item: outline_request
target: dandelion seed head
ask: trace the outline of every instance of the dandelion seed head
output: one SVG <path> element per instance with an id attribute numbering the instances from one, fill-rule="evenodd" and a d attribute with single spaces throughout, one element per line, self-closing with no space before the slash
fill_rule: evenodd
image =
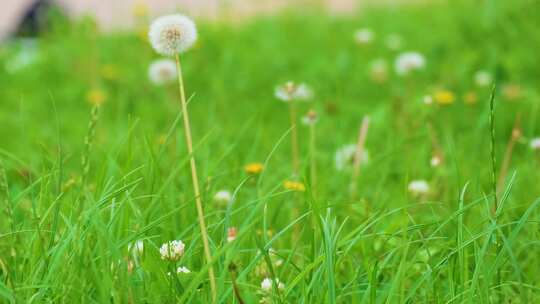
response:
<path id="1" fill-rule="evenodd" d="M 365 45 L 370 43 L 374 40 L 375 36 L 374 32 L 371 29 L 367 28 L 361 28 L 355 32 L 354 37 L 356 42 L 361 45 Z"/>
<path id="2" fill-rule="evenodd" d="M 185 245 L 181 240 L 174 240 L 163 244 L 160 248 L 160 254 L 162 259 L 165 260 L 173 261 L 177 261 L 182 257 L 184 253 Z"/>
<path id="3" fill-rule="evenodd" d="M 410 192 L 415 195 L 420 195 L 427 194 L 429 191 L 429 185 L 427 181 L 423 180 L 414 180 L 409 183 L 408 188 L 409 192 Z"/>
<path id="4" fill-rule="evenodd" d="M 335 166 L 338 171 L 344 171 L 352 169 L 355 161 L 356 156 L 357 144 L 348 144 L 336 151 L 335 158 Z M 361 165 L 366 165 L 369 161 L 369 152 L 364 148 L 362 158 L 360 162 Z"/>
<path id="5" fill-rule="evenodd" d="M 425 66 L 425 59 L 423 55 L 417 52 L 406 52 L 401 54 L 396 58 L 395 65 L 395 69 L 397 74 L 401 76 L 405 76 L 409 74 L 414 71 L 423 69 Z"/>
<path id="6" fill-rule="evenodd" d="M 267 277 L 263 279 L 261 283 L 261 289 L 263 292 L 267 292 L 267 293 L 271 291 L 273 286 L 274 281 L 270 278 Z M 285 286 L 277 277 L 275 280 L 276 286 L 277 284 L 278 289 L 282 290 L 286 287 Z"/>
<path id="7" fill-rule="evenodd" d="M 316 124 L 318 120 L 318 115 L 316 111 L 312 110 L 310 110 L 306 115 L 302 117 L 302 123 L 307 126 L 311 126 Z"/>
<path id="8" fill-rule="evenodd" d="M 177 14 L 159 17 L 151 24 L 148 36 L 151 44 L 157 53 L 166 56 L 171 57 L 184 52 L 193 46 L 197 39 L 197 32 L 195 23 L 189 18 L 183 15 Z"/>
<path id="9" fill-rule="evenodd" d="M 489 86 L 492 82 L 492 76 L 489 72 L 482 70 L 475 72 L 474 78 L 475 84 L 480 87 L 485 87 Z"/>
<path id="10" fill-rule="evenodd" d="M 536 137 L 532 139 L 529 144 L 530 148 L 534 150 L 540 150 L 540 137 Z"/>
<path id="11" fill-rule="evenodd" d="M 232 196 L 231 192 L 227 190 L 220 190 L 214 194 L 213 200 L 217 203 L 221 205 L 226 205 L 232 202 L 233 197 Z"/>
<path id="12" fill-rule="evenodd" d="M 275 88 L 275 97 L 280 100 L 285 102 L 296 101 L 309 101 L 313 97 L 313 93 L 311 89 L 307 84 L 303 83 L 299 83 L 297 84 L 291 81 L 288 82 Z"/>
<path id="13" fill-rule="evenodd" d="M 173 60 L 167 59 L 159 59 L 151 63 L 148 70 L 148 76 L 151 82 L 157 85 L 164 85 L 172 82 L 177 79 L 177 69 L 176 64 Z"/>

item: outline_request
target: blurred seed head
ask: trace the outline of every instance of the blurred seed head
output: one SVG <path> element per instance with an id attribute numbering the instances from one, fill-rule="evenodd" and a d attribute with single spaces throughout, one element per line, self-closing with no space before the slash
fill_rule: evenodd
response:
<path id="1" fill-rule="evenodd" d="M 335 166 L 338 171 L 343 171 L 352 169 L 355 162 L 357 145 L 355 144 L 348 144 L 336 151 L 335 158 Z M 364 148 L 362 158 L 360 162 L 361 165 L 366 165 L 369 161 L 369 152 Z"/>
<path id="2" fill-rule="evenodd" d="M 157 85 L 165 85 L 170 83 L 176 80 L 178 76 L 176 64 L 173 60 L 167 59 L 159 59 L 151 63 L 148 70 L 148 76 L 151 82 Z"/>
<path id="3" fill-rule="evenodd" d="M 423 55 L 417 52 L 404 52 L 397 57 L 395 63 L 395 69 L 397 74 L 401 76 L 405 76 L 409 74 L 414 71 L 420 70 L 424 68 L 426 64 L 425 59 Z"/>
<path id="4" fill-rule="evenodd" d="M 428 182 L 424 180 L 414 180 L 409 183 L 408 188 L 409 192 L 414 195 L 424 195 L 428 193 L 430 188 Z"/>
<path id="5" fill-rule="evenodd" d="M 197 32 L 195 23 L 189 18 L 183 15 L 178 14 L 174 15 L 163 16 L 158 18 L 151 24 L 148 36 L 151 44 L 155 51 L 161 55 L 171 57 L 184 52 L 193 46 L 197 39 Z"/>
<path id="6" fill-rule="evenodd" d="M 318 120 L 318 115 L 316 111 L 312 110 L 310 110 L 302 119 L 302 123 L 307 126 L 311 126 L 316 124 Z"/>
<path id="7" fill-rule="evenodd" d="M 532 139 L 531 140 L 529 144 L 530 148 L 537 151 L 540 150 L 540 137 L 536 137 Z"/>
<path id="8" fill-rule="evenodd" d="M 221 190 L 217 192 L 216 192 L 213 198 L 214 201 L 220 205 L 224 206 L 228 204 L 232 201 L 233 198 L 231 193 L 227 190 Z"/>
<path id="9" fill-rule="evenodd" d="M 358 30 L 354 33 L 354 38 L 357 43 L 361 45 L 365 45 L 369 44 L 374 40 L 375 36 L 374 32 L 371 29 L 367 28 L 362 28 Z"/>
<path id="10" fill-rule="evenodd" d="M 489 72 L 482 70 L 475 72 L 474 78 L 475 84 L 480 87 L 485 87 L 489 86 L 492 82 L 492 76 Z"/>
<path id="11" fill-rule="evenodd" d="M 307 84 L 303 83 L 297 83 L 290 81 L 275 88 L 275 97 L 280 100 L 285 102 L 296 101 L 309 101 L 313 97 L 313 93 L 311 89 Z"/>

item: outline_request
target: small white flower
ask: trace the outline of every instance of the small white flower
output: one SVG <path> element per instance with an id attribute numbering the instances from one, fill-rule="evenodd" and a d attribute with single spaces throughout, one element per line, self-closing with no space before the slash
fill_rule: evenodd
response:
<path id="1" fill-rule="evenodd" d="M 531 149 L 536 150 L 540 150 L 540 137 L 536 137 L 531 140 L 529 145 Z"/>
<path id="2" fill-rule="evenodd" d="M 176 261 L 180 259 L 183 255 L 184 254 L 185 244 L 180 240 L 174 240 L 163 244 L 160 249 L 160 253 L 162 260 Z"/>
<path id="3" fill-rule="evenodd" d="M 272 290 L 273 286 L 273 281 L 272 279 L 267 277 L 266 279 L 265 277 L 261 283 L 261 290 L 264 292 L 269 292 Z M 275 281 L 279 289 L 281 290 L 285 288 L 285 285 L 277 278 L 276 277 Z"/>
<path id="4" fill-rule="evenodd" d="M 134 255 L 135 256 L 139 256 L 143 254 L 144 250 L 144 242 L 141 240 L 137 240 L 136 242 L 128 244 L 128 251 Z"/>
<path id="5" fill-rule="evenodd" d="M 162 85 L 170 83 L 177 79 L 177 69 L 176 64 L 173 60 L 167 59 L 159 59 L 161 60 L 156 60 L 149 65 L 148 75 L 151 82 L 157 85 Z"/>
<path id="6" fill-rule="evenodd" d="M 375 35 L 373 31 L 371 29 L 367 28 L 364 28 L 357 30 L 354 35 L 355 41 L 359 44 L 367 44 L 371 43 L 374 39 Z"/>
<path id="7" fill-rule="evenodd" d="M 188 269 L 188 268 L 184 266 L 181 266 L 177 268 L 177 273 L 188 274 L 192 272 Z"/>
<path id="8" fill-rule="evenodd" d="M 149 34 L 149 39 L 152 46 L 156 52 L 162 55 L 171 57 L 184 52 L 193 46 L 197 39 L 197 32 L 195 24 L 190 18 L 179 14 L 163 16 L 153 21 L 150 27 Z"/>
<path id="9" fill-rule="evenodd" d="M 397 50 L 401 48 L 403 43 L 403 41 L 400 35 L 396 34 L 391 34 L 386 37 L 385 42 L 386 46 L 391 50 Z"/>
<path id="10" fill-rule="evenodd" d="M 475 84 L 480 87 L 485 87 L 489 86 L 492 82 L 492 75 L 488 72 L 483 70 L 479 70 L 481 71 L 476 72 L 474 76 Z"/>
<path id="11" fill-rule="evenodd" d="M 230 192 L 226 190 L 220 190 L 214 194 L 213 200 L 217 203 L 221 205 L 225 205 L 229 204 L 232 200 L 233 199 L 232 196 L 231 192 Z"/>
<path id="12" fill-rule="evenodd" d="M 354 165 L 357 147 L 357 145 L 353 144 L 348 144 L 336 151 L 335 158 L 335 165 L 337 170 L 340 171 L 351 169 Z M 360 162 L 361 165 L 366 165 L 369 161 L 369 155 L 368 150 L 364 149 L 362 158 Z"/>
<path id="13" fill-rule="evenodd" d="M 311 89 L 307 84 L 303 83 L 299 83 L 297 84 L 291 81 L 288 82 L 275 88 L 275 96 L 276 98 L 285 102 L 294 101 L 307 101 L 313 97 L 313 93 Z"/>
<path id="14" fill-rule="evenodd" d="M 428 193 L 429 189 L 429 184 L 424 180 L 414 180 L 409 183 L 408 188 L 409 192 L 410 192 L 415 195 L 419 195 Z"/>
<path id="15" fill-rule="evenodd" d="M 414 71 L 423 69 L 425 66 L 425 59 L 423 55 L 417 52 L 407 52 L 400 54 L 397 58 L 395 62 L 395 69 L 397 74 L 401 76 L 405 76 Z"/>

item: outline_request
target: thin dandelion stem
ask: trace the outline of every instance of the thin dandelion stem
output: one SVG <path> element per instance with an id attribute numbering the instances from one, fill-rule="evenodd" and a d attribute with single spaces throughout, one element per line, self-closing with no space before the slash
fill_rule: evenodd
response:
<path id="1" fill-rule="evenodd" d="M 296 179 L 299 175 L 299 151 L 298 144 L 297 121 L 297 116 L 295 102 L 290 100 L 289 113 L 290 111 L 291 134 L 291 145 L 292 159 L 293 175 Z"/>
<path id="2" fill-rule="evenodd" d="M 216 303 L 217 297 L 217 290 L 214 271 L 212 264 L 212 258 L 210 250 L 208 234 L 205 222 L 201 196 L 197 172 L 196 162 L 194 157 L 192 140 L 191 131 L 184 88 L 183 78 L 179 56 L 178 53 L 175 57 L 176 61 L 178 75 L 179 87 L 185 134 L 186 143 L 190 159 L 190 164 L 193 188 L 195 196 L 198 217 L 206 260 L 209 265 L 208 270 L 213 303 Z"/>
<path id="3" fill-rule="evenodd" d="M 357 182 L 360 175 L 360 169 L 362 160 L 363 160 L 365 148 L 365 142 L 366 142 L 369 125 L 369 120 L 370 122 L 369 116 L 364 116 L 359 131 L 357 145 L 355 153 L 353 169 L 353 174 L 351 180 L 350 189 L 352 198 L 355 198 L 357 191 Z"/>
<path id="4" fill-rule="evenodd" d="M 317 180 L 316 159 L 316 130 L 315 123 L 314 123 L 310 125 L 310 169 L 311 189 L 313 197 L 316 197 L 317 191 Z"/>

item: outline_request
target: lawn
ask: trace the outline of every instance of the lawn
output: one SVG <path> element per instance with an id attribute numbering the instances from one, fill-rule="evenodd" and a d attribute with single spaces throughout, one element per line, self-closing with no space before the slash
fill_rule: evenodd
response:
<path id="1" fill-rule="evenodd" d="M 210 267 L 215 273 L 217 303 L 482 303 L 535 303 L 540 301 L 539 199 L 540 133 L 540 56 L 540 2 L 531 0 L 510 1 L 453 1 L 401 7 L 368 7 L 353 16 L 331 16 L 317 9 L 294 10 L 243 20 L 196 20 L 199 38 L 192 49 L 180 55 L 192 132 L 194 150 L 212 262 L 207 264 L 199 223 L 177 81 L 157 85 L 149 79 L 149 65 L 160 57 L 151 47 L 147 34 L 151 19 L 141 14 L 138 27 L 132 31 L 102 32 L 90 17 L 70 22 L 56 15 L 51 29 L 35 41 L 14 41 L 0 45 L 0 245 L 0 303 L 212 303 Z M 288 80 L 312 93 L 284 103 L 276 94 Z M 415 70 L 400 71 L 399 57 L 411 53 L 421 59 Z M 176 256 L 164 244 L 174 240 L 182 240 Z M 296 133 L 298 153 L 292 153 Z"/>

